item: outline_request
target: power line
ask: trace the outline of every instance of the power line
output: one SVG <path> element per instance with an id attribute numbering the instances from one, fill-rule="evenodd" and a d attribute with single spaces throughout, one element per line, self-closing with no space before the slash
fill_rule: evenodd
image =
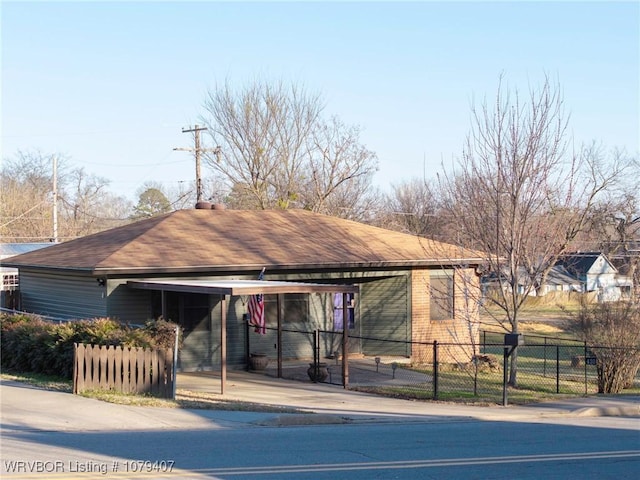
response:
<path id="1" fill-rule="evenodd" d="M 85 165 L 99 166 L 118 167 L 156 167 L 162 165 L 168 165 L 180 163 L 182 162 L 182 160 L 178 160 L 166 162 L 155 162 L 151 161 L 146 163 L 136 164 L 127 163 L 125 164 L 118 164 L 107 162 L 89 162 L 81 160 L 74 160 L 74 163 Z"/>
<path id="2" fill-rule="evenodd" d="M 46 200 L 44 200 L 33 206 L 18 216 L 13 218 L 13 219 L 8 222 L 1 225 L 0 224 L 0 228 L 3 228 L 7 226 L 17 220 L 25 216 L 30 212 L 44 204 L 49 202 Z M 12 217 L 8 217 L 8 218 L 12 218 Z"/>

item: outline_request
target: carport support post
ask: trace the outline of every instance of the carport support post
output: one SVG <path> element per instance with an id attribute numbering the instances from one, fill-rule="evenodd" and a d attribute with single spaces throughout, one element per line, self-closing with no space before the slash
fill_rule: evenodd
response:
<path id="1" fill-rule="evenodd" d="M 220 393 L 224 395 L 225 386 L 226 382 L 227 364 L 226 366 L 227 358 L 227 338 L 226 334 L 227 330 L 227 307 L 229 295 L 222 295 L 221 302 L 221 382 L 220 386 L 221 390 Z"/>
<path id="2" fill-rule="evenodd" d="M 173 358 L 173 367 L 172 376 L 173 380 L 172 395 L 172 399 L 175 400 L 176 398 L 177 374 L 178 353 L 179 343 L 179 331 L 180 327 L 176 324 L 175 333 L 174 345 Z M 75 361 L 74 363 L 74 370 L 75 368 Z M 74 377 L 75 380 L 75 374 Z"/>
<path id="3" fill-rule="evenodd" d="M 343 388 L 347 389 L 349 385 L 348 353 L 348 336 L 349 322 L 348 307 L 347 303 L 348 299 L 348 293 L 343 293 L 342 305 L 343 331 L 342 355 L 343 359 L 342 366 L 343 384 Z"/>
<path id="4" fill-rule="evenodd" d="M 250 330 L 249 318 L 246 318 L 245 324 L 245 357 L 246 371 L 250 371 L 250 335 L 249 328 Z"/>
<path id="5" fill-rule="evenodd" d="M 282 378 L 282 322 L 284 302 L 284 294 L 277 294 L 277 355 L 277 378 Z"/>

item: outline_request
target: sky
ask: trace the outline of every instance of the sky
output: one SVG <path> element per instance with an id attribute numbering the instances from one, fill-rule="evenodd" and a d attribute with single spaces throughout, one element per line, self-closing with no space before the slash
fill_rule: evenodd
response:
<path id="1" fill-rule="evenodd" d="M 326 117 L 335 115 L 348 125 L 361 127 L 360 142 L 378 155 L 379 169 L 373 183 L 384 190 L 414 178 L 433 178 L 460 156 L 471 125 L 471 106 L 494 99 L 501 74 L 508 89 L 525 94 L 541 85 L 546 75 L 561 88 L 574 145 L 595 142 L 607 149 L 620 148 L 636 156 L 640 150 L 640 2 L 624 2 L 476 2 L 337 2 L 217 2 L 119 1 L 31 2 L 3 0 L 0 4 L 1 38 L 1 159 L 14 158 L 18 151 L 64 155 L 68 164 L 109 180 L 109 191 L 134 200 L 144 182 L 158 182 L 172 189 L 195 179 L 194 154 L 173 149 L 193 147 L 193 137 L 182 129 L 202 122 L 206 94 L 225 82 L 242 87 L 257 79 L 295 83 L 323 96 Z"/>

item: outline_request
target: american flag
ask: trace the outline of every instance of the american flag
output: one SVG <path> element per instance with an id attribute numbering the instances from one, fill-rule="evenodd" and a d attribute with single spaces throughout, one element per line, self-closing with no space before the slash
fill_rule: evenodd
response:
<path id="1" fill-rule="evenodd" d="M 255 332 L 261 334 L 266 334 L 266 325 L 264 313 L 264 296 L 260 294 L 250 296 L 248 305 L 249 323 L 255 327 Z M 258 280 L 263 280 L 265 268 L 264 267 L 258 277 Z"/>

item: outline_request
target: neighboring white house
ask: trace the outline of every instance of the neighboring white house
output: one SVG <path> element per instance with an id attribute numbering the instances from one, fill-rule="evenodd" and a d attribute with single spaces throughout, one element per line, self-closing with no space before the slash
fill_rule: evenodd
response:
<path id="1" fill-rule="evenodd" d="M 579 279 L 573 276 L 561 265 L 557 265 L 552 267 L 548 274 L 545 282 L 540 291 L 540 295 L 544 295 L 550 292 L 583 292 L 583 286 Z M 528 275 L 525 268 L 520 268 L 518 272 L 518 282 L 517 291 L 520 295 L 526 294 L 530 296 L 535 296 L 539 294 L 528 279 Z M 487 274 L 482 279 L 482 288 L 485 295 L 493 289 L 500 289 L 500 284 L 495 274 Z M 502 278 L 503 282 L 502 288 L 509 289 L 509 285 L 506 281 L 509 275 L 506 265 L 503 270 Z"/>
<path id="2" fill-rule="evenodd" d="M 620 275 L 618 271 L 608 258 L 603 253 L 597 252 L 580 252 L 565 255 L 558 260 L 555 267 L 562 267 L 573 277 L 579 280 L 582 286 L 582 292 L 597 292 L 599 302 L 610 301 L 616 301 L 630 294 L 632 287 L 632 281 L 624 275 Z"/>
<path id="3" fill-rule="evenodd" d="M 628 276 L 622 275 L 605 255 L 599 252 L 580 252 L 563 255 L 550 270 L 541 289 L 539 294 L 544 295 L 551 292 L 577 292 L 582 293 L 597 292 L 598 302 L 613 301 L 628 297 L 631 293 L 633 286 L 633 282 Z M 531 296 L 538 295 L 536 289 L 532 288 L 525 269 L 520 269 L 519 274 L 518 293 L 522 294 L 526 293 Z M 496 275 L 489 275 L 484 277 L 482 281 L 483 289 L 485 293 L 492 288 L 500 288 Z M 505 279 L 507 274 L 505 269 L 503 274 Z"/>

